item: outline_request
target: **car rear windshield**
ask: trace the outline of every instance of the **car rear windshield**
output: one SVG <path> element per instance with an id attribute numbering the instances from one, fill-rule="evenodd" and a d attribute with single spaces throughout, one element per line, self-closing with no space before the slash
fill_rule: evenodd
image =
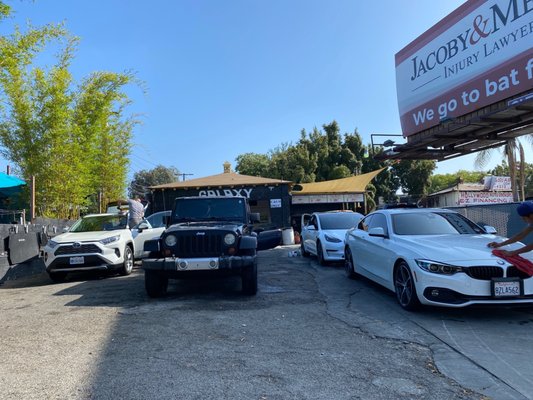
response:
<path id="1" fill-rule="evenodd" d="M 330 214 L 320 214 L 320 220 L 321 228 L 324 230 L 337 230 L 350 229 L 358 224 L 362 217 L 359 213 L 332 213 Z"/>
<path id="2" fill-rule="evenodd" d="M 479 234 L 484 232 L 479 226 L 462 215 L 457 213 L 435 212 L 426 212 L 422 213 L 409 213 L 395 214 L 391 215 L 392 221 L 393 232 L 398 235 L 430 235 L 453 234 Z"/>
<path id="3" fill-rule="evenodd" d="M 127 228 L 127 215 L 120 215 L 108 215 L 88 216 L 83 218 L 79 220 L 71 227 L 70 232 L 84 232 L 105 231 L 109 231 Z"/>
<path id="4" fill-rule="evenodd" d="M 228 221 L 245 222 L 246 209 L 244 200 L 237 198 L 207 198 L 205 199 L 177 200 L 175 206 L 172 218 L 172 222 L 216 221 Z"/>

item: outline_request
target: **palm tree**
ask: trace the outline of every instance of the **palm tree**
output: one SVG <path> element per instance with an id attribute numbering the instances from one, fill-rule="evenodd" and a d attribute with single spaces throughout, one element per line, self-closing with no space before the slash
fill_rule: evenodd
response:
<path id="1" fill-rule="evenodd" d="M 507 162 L 509 169 L 509 174 L 511 181 L 511 188 L 514 202 L 525 198 L 525 182 L 526 178 L 525 173 L 525 157 L 523 145 L 517 137 L 512 139 L 508 139 L 506 143 L 503 147 L 503 155 L 507 158 Z M 479 152 L 476 156 L 474 164 L 477 168 L 483 168 L 490 159 L 494 149 L 487 149 Z M 526 137 L 533 147 L 533 134 L 527 134 Z M 520 192 L 518 191 L 517 184 L 517 171 L 518 173 L 518 179 L 520 188 Z M 516 154 L 518 153 L 519 155 L 518 168 Z"/>

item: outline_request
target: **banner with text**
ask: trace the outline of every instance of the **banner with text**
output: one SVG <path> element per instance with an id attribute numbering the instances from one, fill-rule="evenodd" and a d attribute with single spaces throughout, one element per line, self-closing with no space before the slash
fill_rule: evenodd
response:
<path id="1" fill-rule="evenodd" d="M 533 0 L 469 0 L 414 41 L 396 54 L 396 79 L 398 103 L 403 134 L 407 136 L 439 124 L 443 120 L 464 115 L 491 104 L 533 89 Z"/>

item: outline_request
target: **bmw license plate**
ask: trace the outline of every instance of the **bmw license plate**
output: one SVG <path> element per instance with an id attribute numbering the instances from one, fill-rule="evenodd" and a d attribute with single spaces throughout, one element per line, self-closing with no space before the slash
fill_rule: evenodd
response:
<path id="1" fill-rule="evenodd" d="M 84 264 L 84 257 L 82 256 L 76 256 L 74 257 L 70 257 L 69 263 L 71 264 L 69 265 L 75 265 Z"/>
<path id="2" fill-rule="evenodd" d="M 493 278 L 491 284 L 492 296 L 496 298 L 509 297 L 517 297 L 522 295 L 523 291 L 522 280 L 518 278 Z"/>

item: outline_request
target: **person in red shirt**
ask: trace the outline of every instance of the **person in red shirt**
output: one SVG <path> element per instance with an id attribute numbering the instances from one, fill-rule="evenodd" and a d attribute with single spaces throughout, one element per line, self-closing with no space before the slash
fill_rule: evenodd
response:
<path id="1" fill-rule="evenodd" d="M 488 244 L 489 247 L 494 248 L 498 248 L 509 244 L 514 243 L 523 239 L 533 231 L 533 201 L 527 201 L 521 203 L 517 208 L 517 212 L 527 224 L 525 228 L 521 231 L 515 235 L 508 239 L 502 242 L 492 242 Z M 501 250 L 501 254 L 508 256 L 512 256 L 528 252 L 533 250 L 533 242 L 520 248 L 512 251 L 508 250 Z"/>

